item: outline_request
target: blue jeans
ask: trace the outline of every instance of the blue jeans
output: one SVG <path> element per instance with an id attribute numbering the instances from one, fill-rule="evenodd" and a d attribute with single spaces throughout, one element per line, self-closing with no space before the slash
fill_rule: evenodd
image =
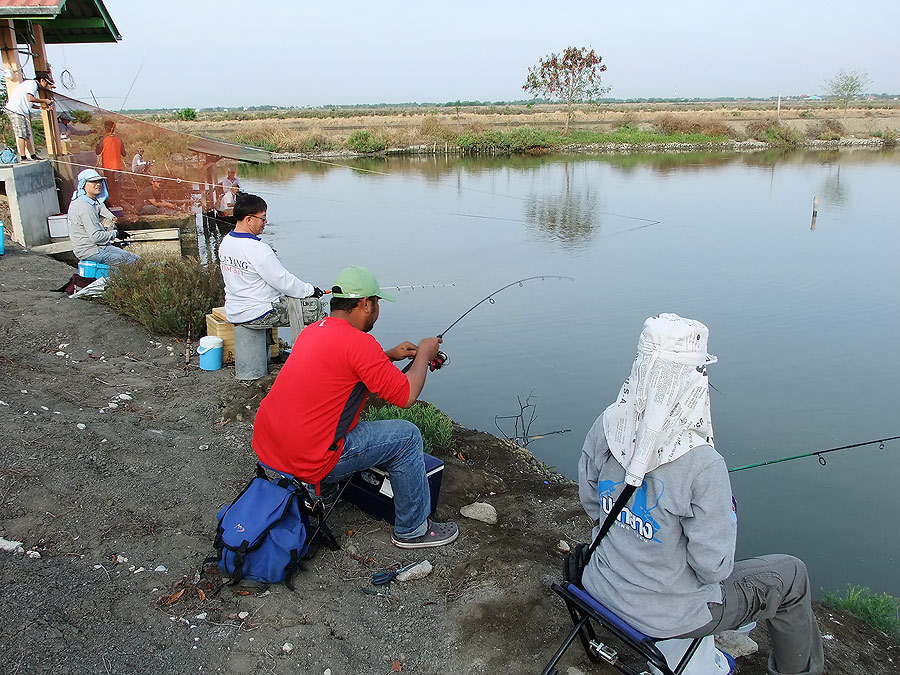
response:
<path id="1" fill-rule="evenodd" d="M 399 538 L 412 538 L 420 536 L 426 532 L 428 515 L 431 511 L 430 492 L 425 469 L 423 443 L 420 431 L 414 424 L 404 420 L 385 420 L 359 423 L 345 437 L 344 447 L 338 462 L 323 482 L 328 484 L 337 482 L 359 471 L 376 467 L 388 472 L 394 496 L 395 514 L 394 534 Z"/>
<path id="2" fill-rule="evenodd" d="M 139 256 L 135 254 L 111 245 L 101 246 L 98 253 L 85 259 L 86 260 L 109 265 L 112 267 L 122 264 L 130 264 L 139 260 Z"/>

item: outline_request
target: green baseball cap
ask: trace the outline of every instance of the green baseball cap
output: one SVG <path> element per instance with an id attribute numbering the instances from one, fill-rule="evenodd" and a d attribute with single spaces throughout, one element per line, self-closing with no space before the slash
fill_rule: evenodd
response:
<path id="1" fill-rule="evenodd" d="M 396 297 L 383 291 L 375 278 L 367 268 L 359 266 L 351 266 L 339 272 L 332 288 L 333 296 L 339 298 L 364 298 L 374 296 L 392 302 L 396 302 Z"/>

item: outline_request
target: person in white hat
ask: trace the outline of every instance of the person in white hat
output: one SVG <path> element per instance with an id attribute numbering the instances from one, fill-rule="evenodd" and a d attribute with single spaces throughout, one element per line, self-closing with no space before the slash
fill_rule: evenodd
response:
<path id="1" fill-rule="evenodd" d="M 105 264 L 114 267 L 121 264 L 129 264 L 137 261 L 140 256 L 113 245 L 114 240 L 123 241 L 130 236 L 128 232 L 114 228 L 115 219 L 104 203 L 108 195 L 105 179 L 95 169 L 86 169 L 78 174 L 78 185 L 70 203 L 68 214 L 68 231 L 74 254 L 80 259 Z M 113 226 L 108 229 L 104 226 L 101 217 Z"/>
<path id="2" fill-rule="evenodd" d="M 764 619 L 772 645 L 767 671 L 771 675 L 795 673 L 819 675 L 824 667 L 822 640 L 812 607 L 805 563 L 789 555 L 767 555 L 735 562 L 737 515 L 725 461 L 714 448 L 706 368 L 717 360 L 707 353 L 708 328 L 700 322 L 669 313 L 646 319 L 632 369 L 617 398 L 594 423 L 585 440 L 579 465 L 579 490 L 581 502 L 598 529 L 626 484 L 636 486 L 636 491 L 587 564 L 582 578 L 585 590 L 639 630 L 655 638 L 703 637 Z"/>

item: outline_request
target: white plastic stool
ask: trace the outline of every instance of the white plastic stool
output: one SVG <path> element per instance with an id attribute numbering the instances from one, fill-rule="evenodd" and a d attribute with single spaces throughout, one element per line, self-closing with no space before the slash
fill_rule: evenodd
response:
<path id="1" fill-rule="evenodd" d="M 714 636 L 710 635 L 704 638 L 681 675 L 730 675 L 733 671 L 732 663 L 721 650 L 717 649 L 715 645 Z M 670 668 L 675 668 L 691 643 L 692 639 L 670 639 L 657 641 L 655 646 L 663 653 Z M 651 672 L 655 675 L 661 675 L 661 671 L 652 665 L 648 663 Z"/>
<path id="2" fill-rule="evenodd" d="M 268 374 L 268 347 L 266 339 L 268 327 L 253 327 L 236 324 L 234 330 L 235 376 L 236 380 L 256 380 Z"/>

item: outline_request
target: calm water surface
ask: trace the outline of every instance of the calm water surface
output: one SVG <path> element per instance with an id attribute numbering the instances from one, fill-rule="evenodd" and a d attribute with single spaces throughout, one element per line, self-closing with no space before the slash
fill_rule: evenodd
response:
<path id="1" fill-rule="evenodd" d="M 900 220 L 897 193 L 900 182 L 900 152 L 853 152 L 834 153 L 472 159 L 410 158 L 353 162 L 357 169 L 309 163 L 260 167 L 241 175 L 246 188 L 267 198 L 270 221 L 265 236 L 289 269 L 318 286 L 329 287 L 338 270 L 353 263 L 370 267 L 383 285 L 456 284 L 450 287 L 398 291 L 397 304 L 384 303 L 374 335 L 386 346 L 439 333 L 478 300 L 516 279 L 542 274 L 568 275 L 576 281 L 547 280 L 511 287 L 474 311 L 448 333 L 443 344 L 451 365 L 429 377 L 424 395 L 463 425 L 499 433 L 494 417 L 516 415 L 527 398 L 537 407 L 531 434 L 570 429 L 529 443 L 535 456 L 574 478 L 582 441 L 592 422 L 615 397 L 629 369 L 644 318 L 666 310 L 702 320 L 710 327 L 710 351 L 720 359 L 710 370 L 716 445 L 730 467 L 899 434 L 900 336 Z M 731 474 L 739 509 L 739 556 L 788 551 L 807 560 L 815 588 L 840 589 L 853 582 L 898 595 L 900 442 L 830 454 L 824 467 L 811 458 Z M 819 195 L 817 226 L 810 228 L 813 197 Z M 499 421 L 504 433 L 514 434 L 511 420 Z"/>

